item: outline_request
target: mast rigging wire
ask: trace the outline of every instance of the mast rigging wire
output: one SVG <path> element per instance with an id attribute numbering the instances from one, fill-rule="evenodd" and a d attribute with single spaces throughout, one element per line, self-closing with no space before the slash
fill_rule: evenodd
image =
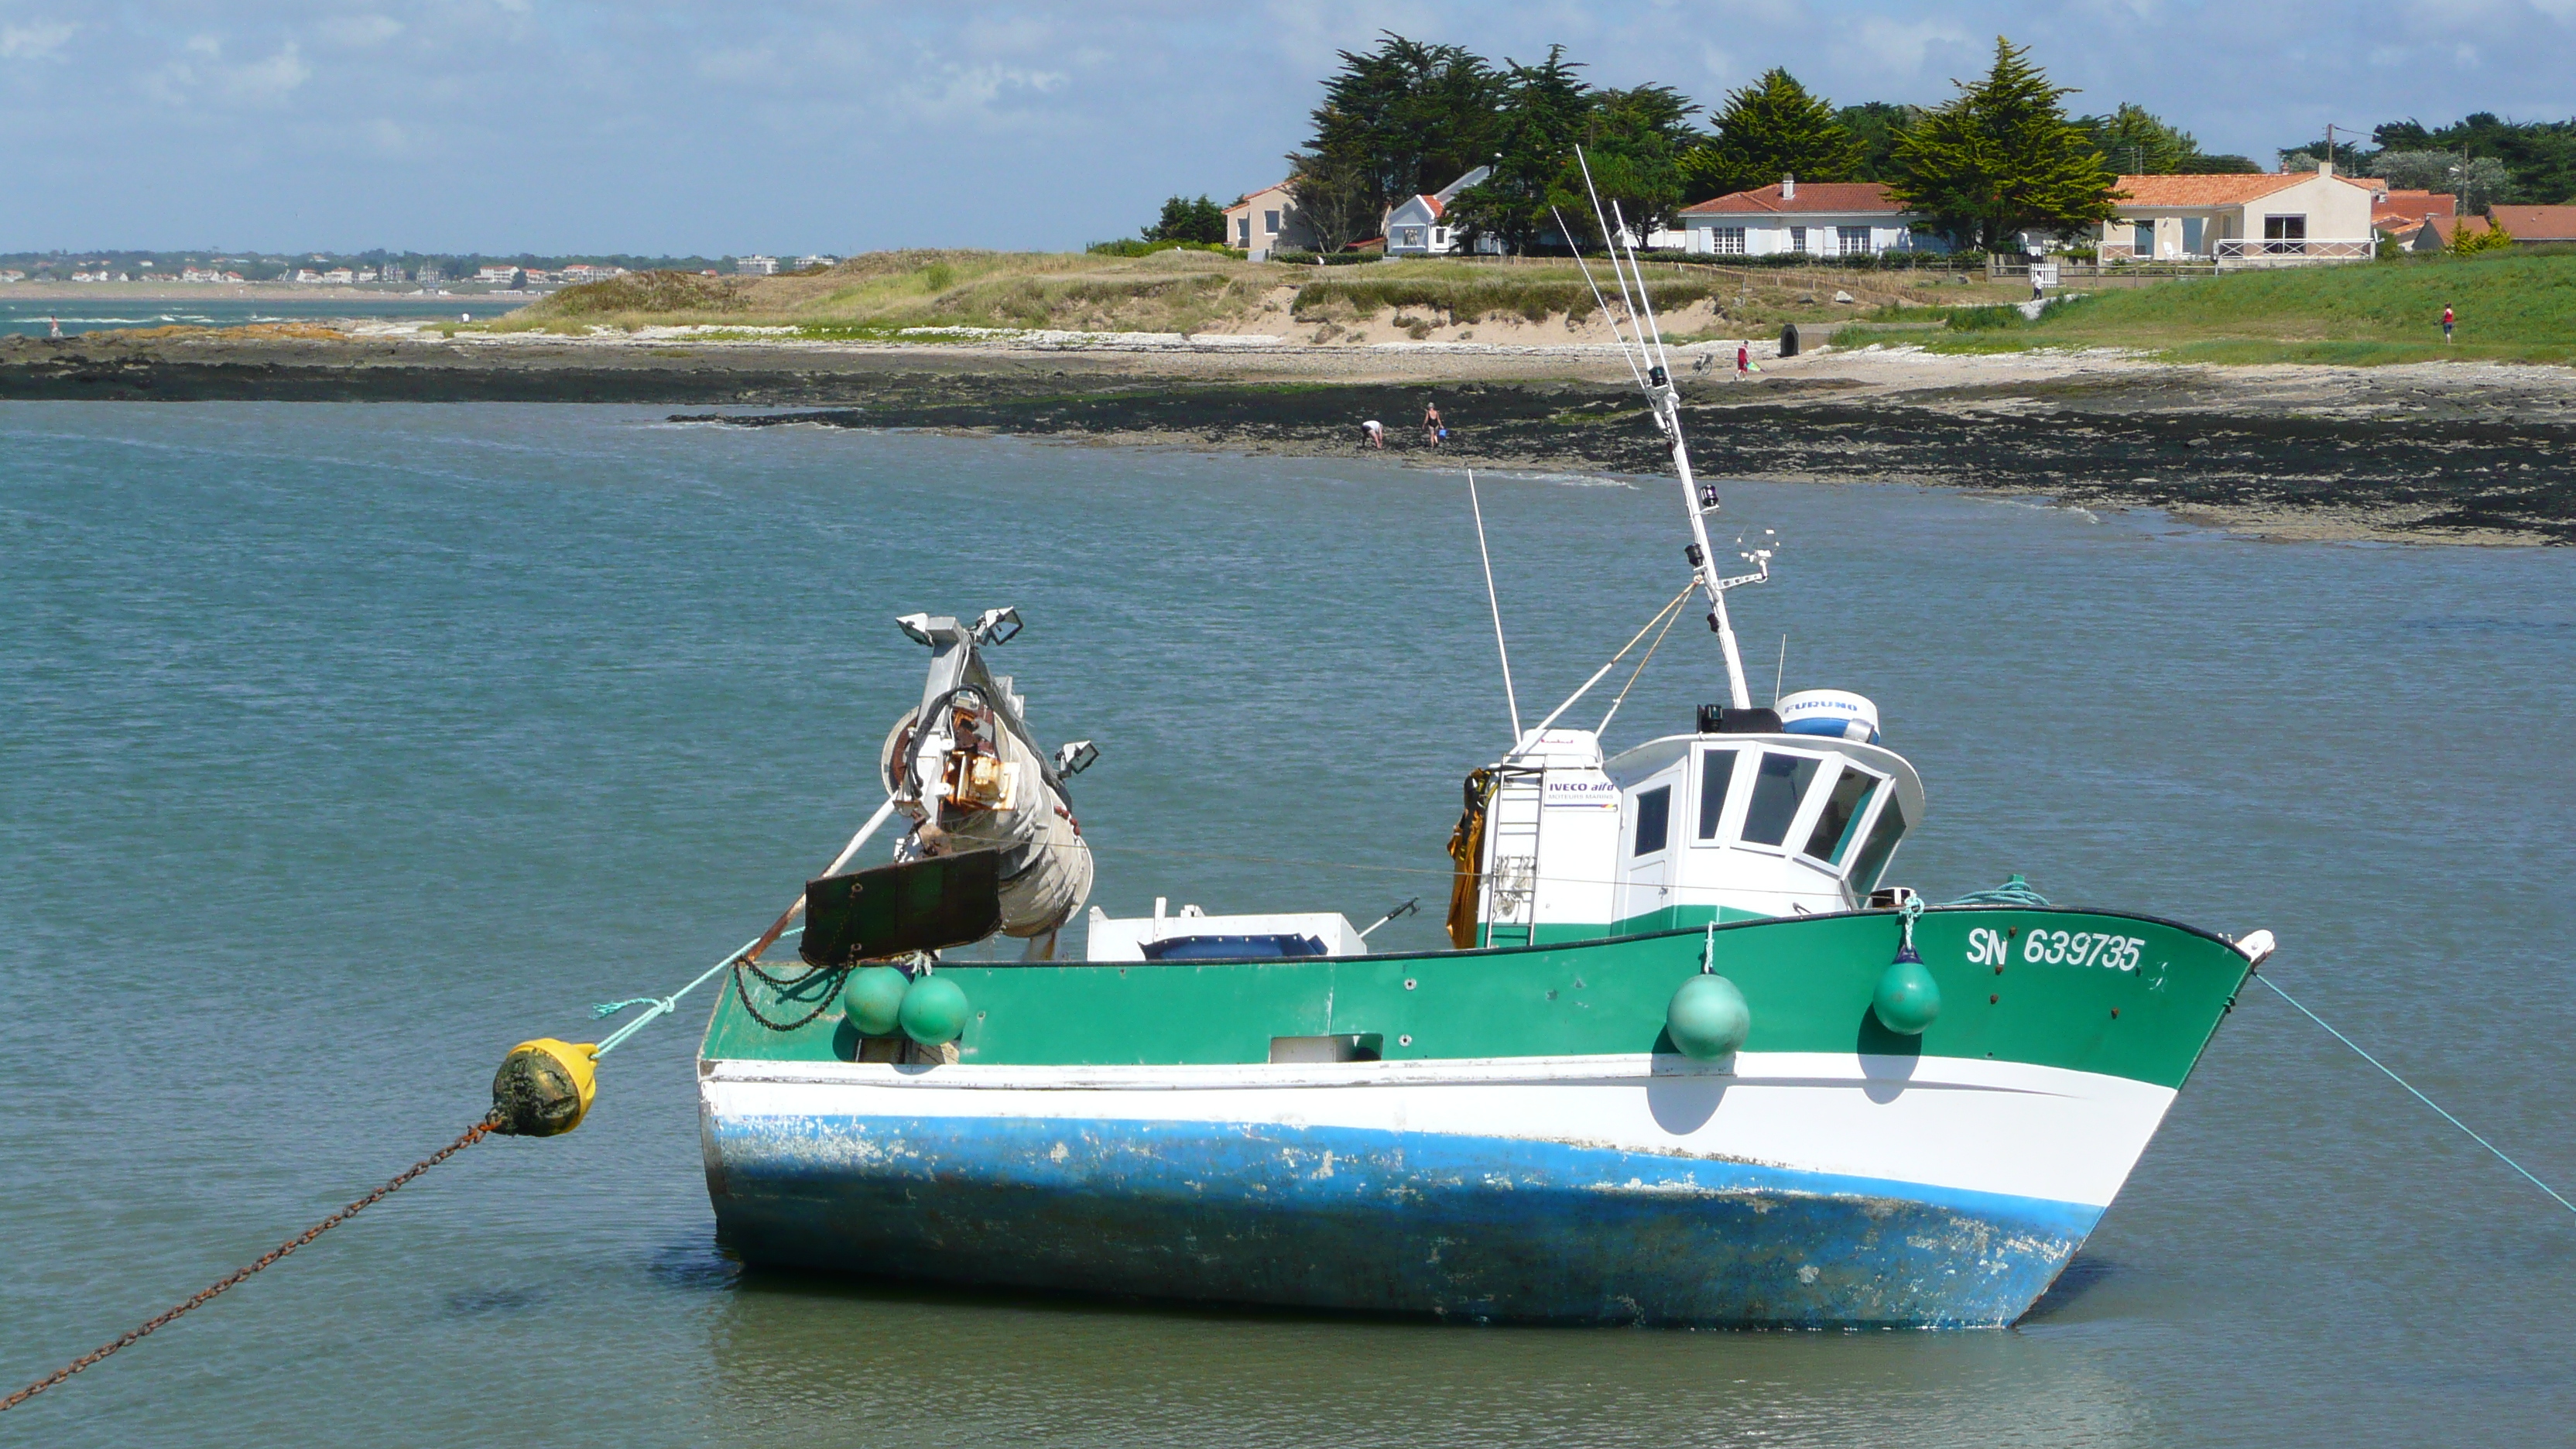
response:
<path id="1" fill-rule="evenodd" d="M 1516 749 L 1523 736 L 1504 635 L 1478 494 L 1472 468 L 1466 471 L 1485 582 L 1487 588 L 1513 731 L 1513 744 Z"/>

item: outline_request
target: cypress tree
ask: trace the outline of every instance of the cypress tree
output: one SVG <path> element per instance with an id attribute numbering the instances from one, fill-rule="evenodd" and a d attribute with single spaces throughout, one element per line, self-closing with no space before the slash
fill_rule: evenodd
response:
<path id="1" fill-rule="evenodd" d="M 1692 201 L 1773 184 L 1788 175 L 1817 182 L 1848 181 L 1858 176 L 1863 166 L 1863 150 L 1826 99 L 1815 96 L 1784 69 L 1773 67 L 1748 86 L 1731 93 L 1713 121 L 1715 135 L 1694 151 L 1687 169 L 1687 193 Z"/>
<path id="2" fill-rule="evenodd" d="M 1995 62 L 1987 77 L 1977 83 L 1957 82 L 1961 94 L 1908 130 L 1897 147 L 1899 174 L 1890 186 L 1900 203 L 1929 214 L 1991 251 L 2007 249 L 2016 233 L 2031 229 L 2067 234 L 2114 216 L 2115 176 L 2084 131 L 2067 118 L 2060 101 L 2074 89 L 2051 86 L 2042 71 L 2027 61 L 2027 50 L 1998 37 Z"/>

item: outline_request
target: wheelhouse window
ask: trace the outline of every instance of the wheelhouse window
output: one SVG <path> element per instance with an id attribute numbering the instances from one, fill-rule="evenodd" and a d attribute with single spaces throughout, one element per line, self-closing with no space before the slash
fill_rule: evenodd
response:
<path id="1" fill-rule="evenodd" d="M 1803 854 L 1839 866 L 1850 844 L 1853 831 L 1881 779 L 1846 763 L 1840 768 L 1803 850 Z"/>
<path id="2" fill-rule="evenodd" d="M 1696 838 L 1703 842 L 1717 840 L 1739 752 L 1731 749 L 1713 749 L 1702 753 L 1699 804 Z"/>
<path id="3" fill-rule="evenodd" d="M 1907 827 L 1899 801 L 1891 797 L 1885 802 L 1852 869 L 1849 877 L 1854 889 L 1864 893 L 1875 888 L 1879 877 Z"/>
<path id="4" fill-rule="evenodd" d="M 1640 857 L 1662 851 L 1668 843 L 1670 806 L 1672 790 L 1670 786 L 1663 786 L 1636 796 L 1637 810 L 1633 854 Z"/>
<path id="5" fill-rule="evenodd" d="M 1783 845 L 1804 793 L 1822 764 L 1814 757 L 1765 752 L 1762 756 L 1747 807 L 1743 838 L 1752 843 L 1775 846 Z"/>

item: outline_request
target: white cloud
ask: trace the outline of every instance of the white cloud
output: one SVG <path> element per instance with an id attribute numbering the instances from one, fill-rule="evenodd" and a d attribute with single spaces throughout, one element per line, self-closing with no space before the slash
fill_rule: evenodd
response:
<path id="1" fill-rule="evenodd" d="M 1934 47 L 1948 49 L 1966 46 L 1968 33 L 1949 21 L 1933 20 L 1902 22 L 1873 17 L 1858 26 L 1849 45 L 1868 66 L 1889 77 L 1910 78 L 1920 76 Z"/>
<path id="2" fill-rule="evenodd" d="M 297 44 L 290 39 L 276 53 L 264 59 L 225 69 L 221 83 L 226 97 L 237 102 L 256 105 L 278 104 L 312 76 L 311 68 L 302 60 Z"/>
<path id="3" fill-rule="evenodd" d="M 75 32 L 77 27 L 68 23 L 38 22 L 24 25 L 0 25 L 0 59 L 59 59 L 59 51 Z"/>
<path id="4" fill-rule="evenodd" d="M 265 107 L 281 103 L 314 74 L 294 41 L 285 41 L 277 52 L 262 59 L 236 64 L 226 62 L 221 38 L 199 33 L 184 43 L 180 57 L 147 74 L 142 81 L 147 93 L 165 104 L 182 107 L 207 96 L 236 105 Z"/>
<path id="5" fill-rule="evenodd" d="M 366 14 L 347 16 L 334 16 L 324 19 L 317 28 L 322 37 L 333 44 L 353 49 L 370 49 L 383 45 L 402 33 L 405 28 L 402 23 L 384 15 Z"/>

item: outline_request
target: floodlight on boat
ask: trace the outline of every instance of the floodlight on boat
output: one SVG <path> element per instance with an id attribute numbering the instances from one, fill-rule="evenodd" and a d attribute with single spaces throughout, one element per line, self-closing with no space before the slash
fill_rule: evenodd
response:
<path id="1" fill-rule="evenodd" d="M 1007 606 L 988 610 L 978 619 L 971 632 L 978 645 L 995 646 L 1008 642 L 1022 629 L 1023 623 L 1015 607 Z"/>
<path id="2" fill-rule="evenodd" d="M 1057 750 L 1053 766 L 1059 778 L 1069 778 L 1081 772 L 1097 761 L 1100 753 L 1093 741 L 1086 739 L 1068 742 Z"/>

